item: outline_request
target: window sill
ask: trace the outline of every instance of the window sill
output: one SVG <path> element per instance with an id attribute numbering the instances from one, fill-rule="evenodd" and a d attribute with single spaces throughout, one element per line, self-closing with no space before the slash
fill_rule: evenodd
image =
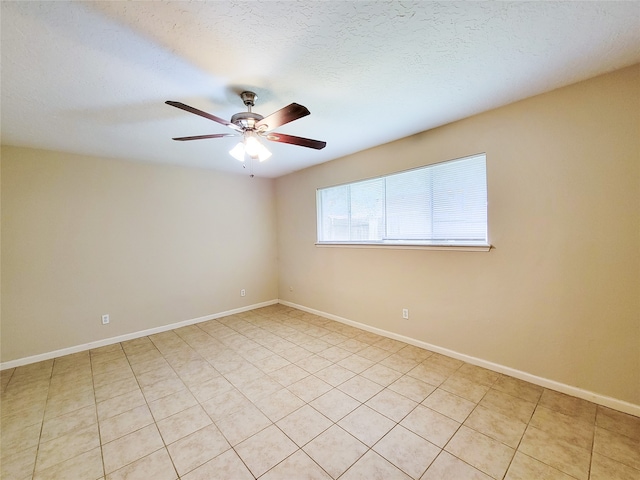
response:
<path id="1" fill-rule="evenodd" d="M 354 248 L 368 248 L 399 249 L 422 250 L 456 251 L 473 252 L 487 252 L 491 250 L 492 246 L 490 245 L 428 245 L 410 244 L 364 243 L 343 243 L 321 242 L 314 244 L 318 247 L 331 247 Z"/>

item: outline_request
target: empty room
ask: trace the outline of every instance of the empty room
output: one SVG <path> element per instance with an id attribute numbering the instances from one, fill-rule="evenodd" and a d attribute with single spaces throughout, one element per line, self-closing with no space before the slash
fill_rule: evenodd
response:
<path id="1" fill-rule="evenodd" d="M 542 480 L 640 480 L 640 2 L 218 1 L 61 1 L 0 1 L 1 90 L 0 229 L 0 479 L 5 480 L 252 480 Z"/>

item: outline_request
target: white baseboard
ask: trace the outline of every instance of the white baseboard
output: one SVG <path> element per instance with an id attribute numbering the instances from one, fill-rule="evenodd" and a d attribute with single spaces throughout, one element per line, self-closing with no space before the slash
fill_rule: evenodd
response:
<path id="1" fill-rule="evenodd" d="M 464 361 L 471 364 L 513 377 L 556 391 L 579 398 L 629 414 L 640 417 L 640 405 L 634 404 L 545 378 L 488 361 L 434 345 L 418 340 L 341 317 L 283 300 L 279 300 L 281 304 L 317 315 L 373 333 L 400 341 L 441 354 Z"/>
<path id="2" fill-rule="evenodd" d="M 556 391 L 583 399 L 629 414 L 640 417 L 640 405 L 634 404 L 548 379 L 441 347 L 365 324 L 283 300 L 271 300 L 248 306 L 148 329 L 49 352 L 0 363 L 0 371 L 84 351 L 163 332 L 198 323 L 279 303 L 294 308 L 314 314 L 370 332 L 464 361 L 468 363 L 523 380 Z"/>
<path id="3" fill-rule="evenodd" d="M 157 327 L 96 341 L 40 354 L 0 363 L 0 371 L 37 362 L 92 349 L 159 333 L 198 323 L 267 306 L 279 303 L 276 299 L 222 312 Z"/>

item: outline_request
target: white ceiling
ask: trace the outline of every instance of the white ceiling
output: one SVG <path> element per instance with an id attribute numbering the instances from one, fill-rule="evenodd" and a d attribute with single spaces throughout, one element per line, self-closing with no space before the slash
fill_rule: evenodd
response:
<path id="1" fill-rule="evenodd" d="M 245 108 L 237 94 L 246 88 L 259 94 L 254 111 L 266 115 L 295 101 L 307 107 L 312 115 L 278 128 L 278 132 L 327 141 L 327 147 L 321 151 L 265 141 L 274 156 L 253 168 L 258 176 L 275 177 L 387 142 L 616 69 L 640 62 L 640 1 L 615 2 L 417 2 L 395 1 L 209 1 L 73 2 L 1 1 L 1 113 L 2 143 L 101 156 L 201 167 L 239 173 L 247 172 L 227 152 L 237 141 L 233 138 L 175 142 L 170 137 L 232 132 L 223 126 L 164 104 L 165 99 L 179 101 L 226 119 Z"/>

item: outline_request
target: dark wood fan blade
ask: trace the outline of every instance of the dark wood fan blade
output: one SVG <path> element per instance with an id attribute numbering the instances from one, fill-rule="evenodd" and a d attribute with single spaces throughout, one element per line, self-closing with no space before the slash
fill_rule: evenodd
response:
<path id="1" fill-rule="evenodd" d="M 183 110 L 203 117 L 221 124 L 240 132 L 244 131 L 238 126 L 225 120 L 213 115 L 195 108 L 187 105 L 180 102 L 172 101 L 166 101 L 165 103 L 169 105 Z"/>
<path id="2" fill-rule="evenodd" d="M 232 134 L 210 134 L 208 135 L 201 135 L 195 136 L 179 137 L 173 138 L 173 140 L 180 141 L 198 140 L 203 139 L 219 138 L 228 137 L 234 137 L 238 135 Z"/>
<path id="3" fill-rule="evenodd" d="M 269 140 L 282 143 L 286 143 L 296 145 L 320 150 L 326 146 L 326 142 L 311 139 L 288 135 L 273 132 L 264 136 Z"/>
<path id="4" fill-rule="evenodd" d="M 256 123 L 256 129 L 266 131 L 268 131 L 303 117 L 309 115 L 310 111 L 305 107 L 296 103 L 293 103 L 275 112 Z"/>

